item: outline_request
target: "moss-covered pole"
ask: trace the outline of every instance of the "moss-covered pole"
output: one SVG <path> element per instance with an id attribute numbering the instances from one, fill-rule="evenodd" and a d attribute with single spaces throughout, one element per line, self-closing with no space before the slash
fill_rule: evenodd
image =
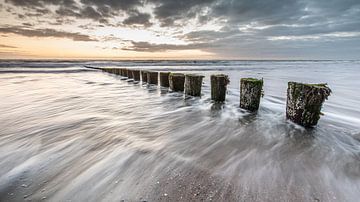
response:
<path id="1" fill-rule="evenodd" d="M 157 85 L 158 83 L 158 72 L 150 71 L 148 71 L 147 74 L 147 82 L 148 84 L 152 84 Z"/>
<path id="2" fill-rule="evenodd" d="M 230 81 L 227 75 L 222 74 L 219 74 L 215 75 L 211 75 L 210 79 L 211 81 L 211 99 L 216 102 L 224 102 L 225 100 L 227 88 L 227 86 L 230 82 Z"/>
<path id="3" fill-rule="evenodd" d="M 132 74 L 134 81 L 140 81 L 140 70 L 132 70 Z"/>
<path id="4" fill-rule="evenodd" d="M 186 95 L 195 96 L 201 96 L 201 93 L 202 81 L 204 77 L 205 76 L 193 74 L 186 74 L 185 77 L 185 83 L 184 87 L 185 89 L 185 93 Z"/>
<path id="5" fill-rule="evenodd" d="M 133 79 L 133 76 L 132 71 L 134 70 L 127 69 L 127 76 L 129 79 Z"/>
<path id="6" fill-rule="evenodd" d="M 170 73 L 169 76 L 169 86 L 172 91 L 177 92 L 183 92 L 184 90 L 185 75 L 181 73 Z"/>
<path id="7" fill-rule="evenodd" d="M 160 86 L 165 87 L 169 87 L 169 76 L 170 72 L 160 72 Z"/>
<path id="8" fill-rule="evenodd" d="M 141 70 L 141 78 L 143 83 L 147 83 L 147 71 L 145 70 Z"/>
<path id="9" fill-rule="evenodd" d="M 322 105 L 331 93 L 331 89 L 325 84 L 306 84 L 294 82 L 289 82 L 288 84 L 287 95 L 286 118 L 302 126 L 307 127 L 315 126 L 320 118 Z"/>
<path id="10" fill-rule="evenodd" d="M 248 78 L 242 78 L 240 81 L 240 107 L 247 110 L 252 111 L 252 112 L 258 110 L 260 104 L 260 100 L 263 93 L 262 89 L 263 85 L 263 81 L 262 79 Z"/>

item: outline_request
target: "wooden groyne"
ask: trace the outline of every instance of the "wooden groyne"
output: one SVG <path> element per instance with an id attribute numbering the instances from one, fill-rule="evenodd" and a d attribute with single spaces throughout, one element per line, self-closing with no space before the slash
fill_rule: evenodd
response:
<path id="1" fill-rule="evenodd" d="M 140 81 L 140 70 L 132 70 L 132 76 L 135 82 L 136 81 Z"/>
<path id="2" fill-rule="evenodd" d="M 129 69 L 127 69 L 127 75 L 128 79 L 133 79 L 133 70 Z"/>
<path id="3" fill-rule="evenodd" d="M 307 84 L 295 82 L 289 82 L 287 91 L 286 112 L 286 118 L 297 124 L 306 127 L 316 126 L 322 114 L 321 111 L 322 105 L 332 92 L 330 88 L 325 84 Z M 148 84 L 157 85 L 160 78 L 160 86 L 165 87 L 169 87 L 174 92 L 184 92 L 185 95 L 194 96 L 201 96 L 202 83 L 204 76 L 201 75 L 165 72 L 161 72 L 120 68 L 101 68 L 88 66 L 84 66 L 87 68 L 99 70 L 110 73 L 120 75 L 136 81 L 141 81 Z M 255 112 L 259 109 L 261 97 L 263 96 L 263 87 L 264 83 L 263 79 L 249 78 L 240 78 L 240 107 L 251 112 Z M 211 99 L 215 102 L 224 102 L 226 98 L 227 85 L 228 85 L 230 81 L 228 76 L 223 74 L 210 75 L 211 89 Z"/>
<path id="4" fill-rule="evenodd" d="M 201 96 L 201 93 L 202 81 L 204 77 L 205 76 L 193 74 L 186 74 L 185 77 L 185 93 L 186 95 L 195 96 Z"/>
<path id="5" fill-rule="evenodd" d="M 217 74 L 215 75 L 211 75 L 210 79 L 211 83 L 211 99 L 216 102 L 224 102 L 226 97 L 227 85 L 228 85 L 230 81 L 227 75 L 221 74 Z"/>
<path id="6" fill-rule="evenodd" d="M 141 78 L 143 83 L 147 83 L 147 75 L 148 71 L 144 70 L 141 70 Z"/>
<path id="7" fill-rule="evenodd" d="M 159 75 L 160 79 L 160 86 L 165 87 L 167 87 L 168 89 L 169 85 L 169 78 L 170 72 L 160 72 L 160 77 Z"/>
<path id="8" fill-rule="evenodd" d="M 148 71 L 147 74 L 147 82 L 148 84 L 152 84 L 157 85 L 158 83 L 158 72 L 150 71 Z"/>
<path id="9" fill-rule="evenodd" d="M 240 81 L 240 107 L 247 110 L 251 111 L 255 111 L 258 110 L 260 104 L 260 100 L 262 95 L 263 79 L 247 78 L 242 78 Z"/>
<path id="10" fill-rule="evenodd" d="M 317 124 L 320 118 L 321 114 L 321 109 L 324 102 L 332 92 L 330 88 L 325 84 L 306 84 L 294 82 L 288 82 L 287 96 L 286 113 L 286 118 L 296 123 L 305 127 L 311 127 Z"/>
<path id="11" fill-rule="evenodd" d="M 181 73 L 170 73 L 169 76 L 169 86 L 172 91 L 177 92 L 183 92 L 184 90 L 185 75 Z"/>

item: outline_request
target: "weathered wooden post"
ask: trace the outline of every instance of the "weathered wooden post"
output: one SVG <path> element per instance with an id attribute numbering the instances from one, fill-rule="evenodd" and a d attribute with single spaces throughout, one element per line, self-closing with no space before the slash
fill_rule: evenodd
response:
<path id="1" fill-rule="evenodd" d="M 158 72 L 148 71 L 147 74 L 147 83 L 149 84 L 153 84 L 157 85 L 158 83 Z"/>
<path id="2" fill-rule="evenodd" d="M 119 75 L 120 75 L 120 69 L 118 68 L 116 68 L 116 74 Z"/>
<path id="3" fill-rule="evenodd" d="M 181 73 L 170 73 L 169 76 L 169 85 L 171 90 L 175 92 L 183 92 L 184 90 L 185 75 Z"/>
<path id="4" fill-rule="evenodd" d="M 127 69 L 127 75 L 128 79 L 133 79 L 133 76 L 132 71 L 134 70 Z"/>
<path id="5" fill-rule="evenodd" d="M 201 93 L 202 81 L 204 77 L 205 76 L 193 74 L 186 74 L 185 77 L 185 84 L 184 89 L 185 87 L 185 93 L 186 95 L 195 96 L 201 96 Z"/>
<path id="6" fill-rule="evenodd" d="M 160 86 L 165 87 L 169 87 L 169 76 L 170 72 L 160 72 Z"/>
<path id="7" fill-rule="evenodd" d="M 123 75 L 123 69 L 121 67 L 119 70 L 119 73 L 122 77 Z"/>
<path id="8" fill-rule="evenodd" d="M 124 77 L 128 77 L 128 73 L 127 69 L 123 69 Z"/>
<path id="9" fill-rule="evenodd" d="M 143 83 L 147 83 L 147 72 L 149 72 L 145 70 L 141 70 L 141 78 Z"/>
<path id="10" fill-rule="evenodd" d="M 315 126 L 320 118 L 321 113 L 321 109 L 324 102 L 332 92 L 330 88 L 325 84 L 306 84 L 294 82 L 288 82 L 287 97 L 286 114 L 286 118 L 302 126 L 307 127 Z"/>
<path id="11" fill-rule="evenodd" d="M 222 74 L 219 74 L 215 75 L 211 75 L 210 79 L 211 81 L 211 99 L 216 102 L 224 102 L 225 100 L 227 88 L 227 84 L 228 85 L 230 81 L 227 75 Z"/>
<path id="12" fill-rule="evenodd" d="M 140 81 L 140 70 L 132 70 L 132 74 L 134 81 Z"/>
<path id="13" fill-rule="evenodd" d="M 262 89 L 263 85 L 263 79 L 247 78 L 242 78 L 240 81 L 240 107 L 242 108 L 253 112 L 258 110 L 260 104 L 260 100 L 263 93 Z"/>

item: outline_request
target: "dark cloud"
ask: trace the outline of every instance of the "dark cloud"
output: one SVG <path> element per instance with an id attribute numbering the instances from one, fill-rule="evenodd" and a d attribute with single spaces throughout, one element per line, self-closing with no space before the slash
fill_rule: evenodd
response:
<path id="1" fill-rule="evenodd" d="M 95 6 L 101 10 L 110 11 L 107 9 L 117 10 L 121 10 L 125 11 L 133 9 L 138 6 L 144 5 L 142 0 L 81 0 L 81 3 L 85 4 L 83 5 L 88 5 Z"/>
<path id="2" fill-rule="evenodd" d="M 208 6 L 211 6 L 213 2 L 217 1 L 215 0 L 149 0 L 149 2 L 153 2 L 156 6 L 154 10 L 155 17 L 159 20 L 162 26 L 171 26 L 175 24 L 175 21 L 180 20 L 185 21 L 183 20 L 188 20 L 197 16 L 197 15 L 200 11 Z"/>
<path id="3" fill-rule="evenodd" d="M 91 19 L 101 23 L 108 24 L 108 20 L 119 15 L 124 14 L 123 11 L 132 11 L 135 7 L 143 5 L 143 1 L 137 0 L 107 0 L 103 1 L 97 0 L 80 0 L 81 4 L 80 4 L 73 0 L 5 0 L 5 2 L 10 3 L 16 6 L 21 7 L 27 11 L 26 13 L 22 14 L 18 17 L 24 18 L 25 16 L 32 17 L 38 17 L 47 14 L 53 14 L 47 6 L 57 6 L 54 14 L 58 17 L 73 17 L 81 19 Z M 133 15 L 129 18 L 134 18 L 138 16 Z M 143 16 L 139 16 L 138 18 L 145 17 Z"/>
<path id="4" fill-rule="evenodd" d="M 45 37 L 66 38 L 71 39 L 74 41 L 96 41 L 96 40 L 87 35 L 79 33 L 68 32 L 55 30 L 53 29 L 31 29 L 26 27 L 12 26 L 8 26 L 6 27 L 0 27 L 0 33 L 9 34 L 9 33 L 14 34 L 30 37 Z"/>
<path id="5" fill-rule="evenodd" d="M 212 47 L 212 45 L 204 43 L 195 43 L 184 45 L 164 44 L 155 44 L 147 42 L 139 42 L 131 41 L 131 45 L 129 46 L 123 47 L 122 50 L 132 51 L 145 52 L 163 51 L 178 50 L 187 50 L 200 49 L 208 47 Z"/>
<path id="6" fill-rule="evenodd" d="M 151 21 L 150 23 L 151 15 L 147 13 L 141 13 L 137 11 L 134 11 L 130 13 L 129 17 L 124 20 L 123 23 L 125 25 L 142 25 L 146 27 L 148 27 L 152 25 Z"/>
<path id="7" fill-rule="evenodd" d="M 13 49 L 18 47 L 8 45 L 0 44 L 0 48 L 8 48 Z"/>
<path id="8" fill-rule="evenodd" d="M 34 25 L 30 23 L 29 23 L 22 23 L 23 26 L 27 26 L 30 27 Z"/>

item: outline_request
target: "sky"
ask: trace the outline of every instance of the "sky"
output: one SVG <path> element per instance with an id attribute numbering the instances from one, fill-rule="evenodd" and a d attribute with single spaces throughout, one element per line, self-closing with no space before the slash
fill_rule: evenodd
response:
<path id="1" fill-rule="evenodd" d="M 155 59 L 252 59 L 258 60 L 277 59 L 281 60 L 300 59 L 342 59 L 347 60 L 360 59 L 360 0 L 0 0 L 0 59 Z"/>

